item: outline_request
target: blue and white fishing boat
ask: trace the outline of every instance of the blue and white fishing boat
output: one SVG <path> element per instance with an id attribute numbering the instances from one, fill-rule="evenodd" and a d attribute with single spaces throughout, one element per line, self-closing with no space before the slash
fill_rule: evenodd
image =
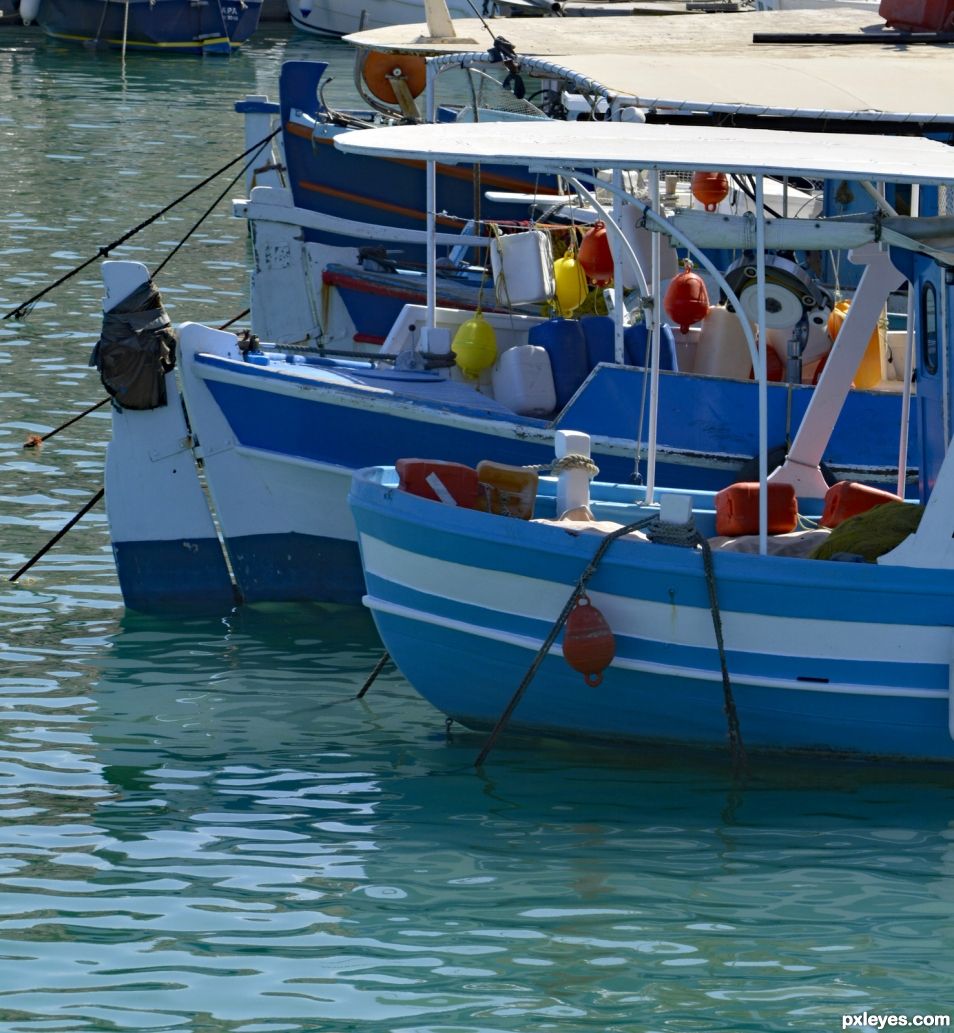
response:
<path id="1" fill-rule="evenodd" d="M 262 8 L 262 0 L 214 0 L 198 3 L 193 0 L 31 0 L 31 20 L 35 19 L 47 35 L 55 39 L 117 49 L 190 54 L 228 54 L 247 41 L 257 28 Z"/>
<path id="2" fill-rule="evenodd" d="M 706 746 L 732 742 L 738 749 L 804 751 L 858 757 L 947 761 L 954 759 L 953 647 L 954 639 L 954 455 L 951 451 L 954 234 L 949 220 L 921 216 L 896 225 L 857 255 L 866 266 L 852 308 L 784 465 L 768 479 L 765 361 L 760 361 L 758 515 L 752 535 L 720 534 L 720 500 L 702 491 L 674 492 L 595 483 L 581 488 L 578 467 L 542 483 L 533 519 L 521 519 L 473 502 L 435 463 L 430 490 L 407 475 L 379 467 L 356 474 L 351 496 L 371 608 L 386 649 L 413 686 L 447 716 L 475 729 L 495 729 L 481 759 L 501 729 L 621 742 L 650 741 Z M 902 501 L 870 511 L 913 518 L 905 530 L 869 554 L 863 545 L 824 561 L 782 547 L 811 534 L 835 544 L 840 528 L 769 534 L 769 491 L 797 495 L 804 513 L 827 493 L 818 465 L 868 335 L 863 315 L 878 310 L 902 281 L 910 285 L 917 331 L 922 510 Z M 704 134 L 704 153 L 719 166 L 745 162 L 757 179 L 779 174 L 903 183 L 927 196 L 954 183 L 954 151 L 935 141 L 712 129 Z M 476 126 L 477 139 L 503 161 L 524 157 L 528 147 L 550 156 L 545 166 L 575 166 L 584 157 L 615 168 L 638 152 L 642 164 L 692 169 L 697 162 L 674 127 L 609 125 L 548 128 L 547 137 Z M 445 162 L 471 153 L 460 137 L 433 125 L 356 135 L 348 146 L 395 156 L 412 150 Z M 570 638 L 575 613 L 596 608 L 608 627 Z M 764 249 L 756 255 L 760 298 L 766 298 Z M 767 226 L 759 214 L 756 229 L 761 243 Z"/>

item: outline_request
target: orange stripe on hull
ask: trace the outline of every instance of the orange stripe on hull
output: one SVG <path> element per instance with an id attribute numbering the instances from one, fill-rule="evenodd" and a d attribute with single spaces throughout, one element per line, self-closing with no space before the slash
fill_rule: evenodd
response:
<path id="1" fill-rule="evenodd" d="M 481 171 L 481 182 L 482 186 L 524 193 L 529 192 L 527 182 L 516 178 Z M 315 145 L 333 146 L 333 139 L 314 137 L 309 129 L 296 123 L 287 123 L 285 128 L 288 133 L 310 140 Z M 443 177 L 471 182 L 474 178 L 473 173 L 469 168 L 437 164 L 437 171 Z M 392 159 L 388 158 L 379 160 L 423 170 L 425 166 L 424 162 L 411 159 Z M 540 195 L 554 195 L 558 193 L 556 187 L 536 187 L 533 192 Z"/>

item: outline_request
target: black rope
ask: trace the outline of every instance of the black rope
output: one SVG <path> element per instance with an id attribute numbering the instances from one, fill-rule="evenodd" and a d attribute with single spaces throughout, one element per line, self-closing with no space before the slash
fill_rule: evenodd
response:
<path id="1" fill-rule="evenodd" d="M 28 570 L 50 549 L 97 503 L 104 497 L 104 488 L 100 488 L 88 502 L 29 560 L 7 580 L 13 582 L 17 581 L 21 575 Z"/>
<path id="2" fill-rule="evenodd" d="M 280 131 L 279 127 L 176 199 L 110 244 L 99 248 L 97 253 L 18 306 L 3 315 L 3 319 L 21 319 L 33 309 L 37 301 L 99 259 L 107 257 L 111 251 L 160 218 L 173 208 L 249 155 L 257 152 Z"/>
<path id="3" fill-rule="evenodd" d="M 474 763 L 477 768 L 481 767 L 492 749 L 497 739 L 509 720 L 547 654 L 554 643 L 589 580 L 595 572 L 609 546 L 618 538 L 647 526 L 658 518 L 654 515 L 616 529 L 605 536 L 587 566 L 582 573 L 564 607 L 507 706 L 498 720 L 481 752 Z"/>
<path id="4" fill-rule="evenodd" d="M 44 435 L 31 437 L 27 442 L 23 444 L 22 448 L 32 448 L 39 447 L 42 443 L 58 433 L 67 427 L 77 422 L 90 413 L 100 408 L 111 400 L 108 397 L 101 400 L 59 426 Z"/>
<path id="5" fill-rule="evenodd" d="M 366 693 L 390 659 L 390 655 L 386 650 L 378 661 L 362 687 L 356 695 L 354 699 L 361 699 Z"/>
<path id="6" fill-rule="evenodd" d="M 724 710 L 727 722 L 727 733 L 735 772 L 737 773 L 745 767 L 746 759 L 738 716 L 734 700 L 725 651 L 720 610 L 718 602 L 711 546 L 706 538 L 698 534 L 696 539 L 702 549 L 704 567 L 713 624 L 718 651 L 722 678 L 724 701 Z"/>
<path id="7" fill-rule="evenodd" d="M 223 190 L 208 207 L 198 220 L 152 273 L 151 276 L 154 280 L 158 274 L 181 248 L 221 201 L 224 196 L 231 190 L 234 185 L 247 171 L 258 158 L 258 153 L 255 153 L 226 186 Z"/>

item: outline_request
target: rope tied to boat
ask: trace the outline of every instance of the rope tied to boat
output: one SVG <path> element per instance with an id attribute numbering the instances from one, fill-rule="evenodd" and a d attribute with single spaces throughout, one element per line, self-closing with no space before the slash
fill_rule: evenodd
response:
<path id="1" fill-rule="evenodd" d="M 582 469 L 592 476 L 596 476 L 599 472 L 599 467 L 594 463 L 590 457 L 582 454 L 570 453 L 563 457 L 555 460 L 550 465 L 551 471 L 558 473 L 564 470 L 577 469 Z"/>
<path id="2" fill-rule="evenodd" d="M 719 658 L 723 689 L 724 708 L 727 724 L 727 734 L 735 773 L 745 767 L 745 755 L 737 709 L 735 704 L 725 651 L 721 615 L 718 599 L 711 544 L 696 528 L 691 517 L 686 523 L 675 523 L 657 519 L 645 532 L 652 542 L 671 546 L 701 549 L 710 610 Z"/>
<path id="3" fill-rule="evenodd" d="M 695 532 L 696 542 L 701 548 L 705 577 L 709 600 L 710 609 L 719 657 L 724 699 L 724 711 L 727 723 L 727 734 L 735 773 L 739 774 L 746 764 L 746 758 L 738 715 L 734 699 L 725 650 L 721 614 L 719 606 L 711 545 L 705 537 Z"/>
<path id="4" fill-rule="evenodd" d="M 599 468 L 589 456 L 577 453 L 571 453 L 563 457 L 544 464 L 529 464 L 522 467 L 524 469 L 558 473 L 564 470 L 577 469 L 584 469 L 590 476 L 595 477 L 599 472 Z"/>
<path id="5" fill-rule="evenodd" d="M 678 524 L 662 521 L 654 514 L 613 530 L 603 538 L 590 561 L 579 577 L 567 601 L 510 701 L 498 720 L 475 762 L 476 767 L 481 767 L 529 686 L 539 667 L 553 645 L 611 544 L 617 539 L 633 532 L 645 529 L 647 536 L 655 543 L 701 549 L 709 605 L 719 658 L 728 738 L 734 771 L 737 776 L 747 764 L 739 720 L 728 669 L 711 546 L 708 541 L 695 527 L 693 522 Z"/>
<path id="6" fill-rule="evenodd" d="M 543 661 L 553 645 L 589 581 L 595 572 L 608 548 L 618 538 L 644 528 L 658 518 L 653 515 L 615 529 L 604 537 L 584 570 L 580 575 L 566 603 L 536 655 L 523 679 L 489 735 L 488 739 L 475 762 L 476 767 L 481 767 L 492 749 L 498 737 L 505 727 Z"/>
<path id="7" fill-rule="evenodd" d="M 114 250 L 135 235 L 159 219 L 173 208 L 204 187 L 246 157 L 253 155 L 248 164 L 243 168 L 242 173 L 256 160 L 261 149 L 275 136 L 281 131 L 279 127 L 171 202 L 109 244 L 99 247 L 94 255 L 56 280 L 24 302 L 3 315 L 2 319 L 22 319 L 30 313 L 40 299 L 85 269 L 99 258 L 105 258 Z M 153 274 L 155 276 L 172 255 L 169 255 Z M 236 176 L 226 189 L 227 191 L 240 176 Z M 197 227 L 193 227 L 185 239 L 194 232 Z M 217 198 L 215 203 L 219 203 L 224 193 Z M 173 254 L 182 246 L 183 240 L 176 248 Z M 209 213 L 210 209 L 203 216 L 203 220 Z"/>

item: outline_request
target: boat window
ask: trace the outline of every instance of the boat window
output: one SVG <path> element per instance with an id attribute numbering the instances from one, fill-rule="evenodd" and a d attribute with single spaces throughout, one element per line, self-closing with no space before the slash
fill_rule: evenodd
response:
<path id="1" fill-rule="evenodd" d="M 925 283 L 922 288 L 920 309 L 922 338 L 922 358 L 926 373 L 933 375 L 937 372 L 938 364 L 938 338 L 936 292 L 933 284 Z"/>

